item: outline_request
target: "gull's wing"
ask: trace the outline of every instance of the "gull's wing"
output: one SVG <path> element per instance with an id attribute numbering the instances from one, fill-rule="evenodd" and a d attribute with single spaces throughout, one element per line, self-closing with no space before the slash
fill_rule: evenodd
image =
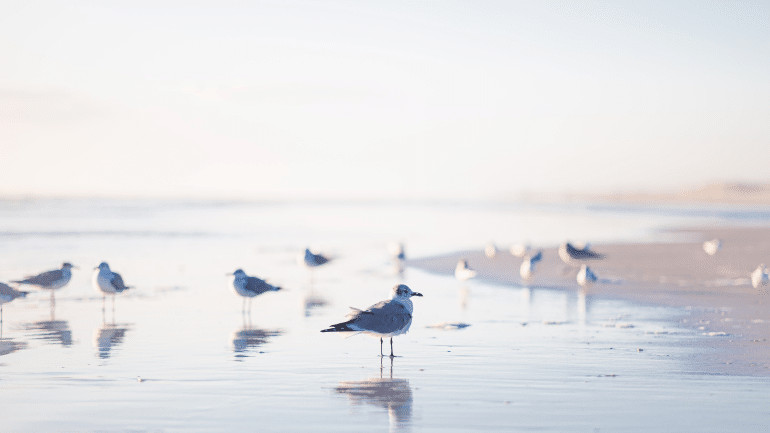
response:
<path id="1" fill-rule="evenodd" d="M 129 288 L 129 287 L 125 286 L 124 282 L 121 275 L 117 273 L 113 272 L 112 277 L 110 282 L 117 292 L 121 292 Z"/>
<path id="2" fill-rule="evenodd" d="M 247 279 L 246 290 L 253 292 L 257 294 L 261 294 L 265 292 L 273 289 L 273 287 L 265 281 L 259 278 L 248 276 Z"/>
<path id="3" fill-rule="evenodd" d="M 348 325 L 351 329 L 363 331 L 369 331 L 384 334 L 395 332 L 402 329 L 410 323 L 412 316 L 404 305 L 396 301 L 391 300 L 378 303 L 370 307 L 365 311 L 358 310 L 351 318 Z"/>
<path id="4" fill-rule="evenodd" d="M 22 284 L 41 285 L 49 285 L 58 280 L 62 278 L 63 275 L 62 270 L 58 269 L 45 272 L 34 276 L 30 276 L 23 280 L 14 282 Z"/>

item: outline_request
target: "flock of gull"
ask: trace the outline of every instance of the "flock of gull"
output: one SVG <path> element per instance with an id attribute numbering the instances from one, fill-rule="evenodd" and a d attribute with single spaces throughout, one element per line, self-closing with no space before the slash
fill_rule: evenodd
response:
<path id="1" fill-rule="evenodd" d="M 390 338 L 390 357 L 394 357 L 392 337 L 404 334 L 408 331 L 412 321 L 413 305 L 411 300 L 412 296 L 423 297 L 421 293 L 415 292 L 405 284 L 398 284 L 392 288 L 392 298 L 377 303 L 364 310 L 353 308 L 346 321 L 331 325 L 320 332 L 348 332 L 369 334 L 380 338 L 380 355 L 383 356 L 383 338 Z M 21 286 L 28 286 L 51 291 L 52 303 L 54 290 L 64 287 L 71 280 L 73 265 L 65 261 L 60 268 L 10 282 L 18 288 L 0 282 L 0 323 L 2 323 L 2 305 L 27 295 L 27 291 L 17 290 Z M 582 287 L 586 287 L 597 281 L 598 277 L 585 262 L 604 259 L 604 255 L 594 251 L 587 245 L 580 247 L 565 241 L 558 249 L 559 258 L 565 263 L 571 265 L 581 264 L 575 280 Z M 267 292 L 281 290 L 281 288 L 257 277 L 247 275 L 241 268 L 231 273 L 233 290 L 246 301 Z M 92 285 L 103 297 L 103 306 L 107 294 L 114 296 L 129 289 L 120 274 L 111 270 L 107 262 L 102 262 L 93 270 Z M 519 271 L 523 280 L 532 279 L 537 264 L 542 260 L 543 254 L 540 250 L 533 254 L 529 245 L 517 244 L 510 248 L 511 254 L 522 259 Z M 331 262 L 331 258 L 306 250 L 299 258 L 299 262 L 311 269 Z M 477 271 L 471 268 L 465 258 L 457 262 L 454 275 L 457 280 L 465 281 L 477 276 Z M 751 274 L 752 287 L 758 288 L 767 284 L 769 280 L 767 268 L 761 263 Z M 721 246 L 721 240 L 715 239 L 703 243 L 703 250 L 709 255 L 717 254 Z M 399 244 L 392 256 L 402 265 L 405 259 L 403 244 Z M 483 251 L 488 258 L 494 258 L 499 250 L 490 242 Z"/>

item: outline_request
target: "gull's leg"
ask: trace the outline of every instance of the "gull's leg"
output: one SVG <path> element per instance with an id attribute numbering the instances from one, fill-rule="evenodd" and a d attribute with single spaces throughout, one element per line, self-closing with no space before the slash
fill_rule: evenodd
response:
<path id="1" fill-rule="evenodd" d="M 385 356 L 384 355 L 382 349 L 383 344 L 383 340 L 382 338 L 380 339 L 381 345 L 381 357 Z"/>
<path id="2" fill-rule="evenodd" d="M 390 344 L 391 350 L 390 357 L 392 358 L 394 357 L 393 350 L 393 340 L 391 336 L 390 340 Z"/>

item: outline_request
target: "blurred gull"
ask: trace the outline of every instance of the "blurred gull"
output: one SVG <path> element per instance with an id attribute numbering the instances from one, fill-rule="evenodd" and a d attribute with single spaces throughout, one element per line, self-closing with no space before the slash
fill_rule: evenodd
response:
<path id="1" fill-rule="evenodd" d="M 388 250 L 390 254 L 394 259 L 402 261 L 406 259 L 405 254 L 405 248 L 403 242 L 397 243 L 392 243 L 388 245 Z"/>
<path id="2" fill-rule="evenodd" d="M 598 280 L 597 276 L 593 272 L 587 265 L 583 264 L 580 269 L 577 275 L 577 280 L 578 284 L 582 287 L 586 287 L 592 284 Z"/>
<path id="3" fill-rule="evenodd" d="M 458 262 L 455 269 L 454 274 L 456 278 L 461 281 L 465 281 L 474 277 L 477 275 L 477 272 L 469 267 L 467 260 L 461 258 Z"/>
<path id="4" fill-rule="evenodd" d="M 710 240 L 703 243 L 702 247 L 705 252 L 709 255 L 712 256 L 716 254 L 719 250 L 721 247 L 721 242 L 720 240 L 715 238 L 715 239 Z"/>
<path id="5" fill-rule="evenodd" d="M 581 249 L 577 248 L 568 242 L 565 242 L 559 246 L 558 253 L 564 263 L 571 264 L 576 261 L 600 259 L 604 259 L 604 255 L 592 251 L 588 245 L 585 246 Z"/>
<path id="6" fill-rule="evenodd" d="M 330 259 L 320 254 L 313 254 L 310 250 L 306 248 L 304 254 L 300 259 L 303 264 L 311 268 L 320 266 L 325 264 L 330 261 Z"/>
<path id="7" fill-rule="evenodd" d="M 102 262 L 95 270 L 92 281 L 94 288 L 102 292 L 104 298 L 108 292 L 113 295 L 113 300 L 116 293 L 120 293 L 132 287 L 125 285 L 122 276 L 115 272 L 111 271 L 109 266 L 106 262 Z"/>
<path id="8" fill-rule="evenodd" d="M 524 257 L 530 250 L 531 247 L 527 244 L 513 244 L 510 249 L 510 253 L 514 256 L 520 258 Z"/>
<path id="9" fill-rule="evenodd" d="M 260 278 L 249 276 L 241 269 L 237 269 L 234 273 L 228 275 L 233 275 L 233 279 L 232 284 L 237 294 L 244 298 L 244 304 L 247 297 L 249 299 L 269 291 L 278 291 L 282 288 L 270 284 Z"/>
<path id="10" fill-rule="evenodd" d="M 22 280 L 11 281 L 18 284 L 23 284 L 35 286 L 41 289 L 52 290 L 58 289 L 66 285 L 70 280 L 72 275 L 71 270 L 75 266 L 65 261 L 60 269 L 47 271 L 34 276 L 29 276 Z"/>
<path id="11" fill-rule="evenodd" d="M 10 302 L 17 298 L 24 297 L 29 293 L 24 291 L 18 291 L 4 283 L 0 283 L 0 322 L 2 322 L 3 304 Z"/>
<path id="12" fill-rule="evenodd" d="M 520 274 L 521 278 L 525 279 L 529 279 L 533 276 L 536 264 L 542 260 L 542 251 L 538 251 L 538 253 L 533 256 L 525 256 L 525 257 L 520 267 Z"/>
<path id="13" fill-rule="evenodd" d="M 752 286 L 757 289 L 761 286 L 768 284 L 769 278 L 767 270 L 765 264 L 761 264 L 752 272 L 751 277 Z"/>
<path id="14" fill-rule="evenodd" d="M 410 297 L 423 295 L 413 291 L 406 285 L 400 284 L 393 287 L 393 294 L 391 299 L 380 302 L 371 306 L 366 311 L 350 307 L 353 311 L 347 316 L 350 320 L 332 325 L 320 332 L 361 332 L 380 337 L 381 347 L 381 356 L 384 356 L 382 351 L 383 337 L 390 337 L 391 352 L 390 356 L 394 358 L 392 337 L 407 333 L 412 321 L 413 305 Z"/>
<path id="15" fill-rule="evenodd" d="M 497 246 L 493 243 L 489 242 L 485 247 L 484 251 L 487 258 L 493 259 L 496 257 L 498 250 Z"/>

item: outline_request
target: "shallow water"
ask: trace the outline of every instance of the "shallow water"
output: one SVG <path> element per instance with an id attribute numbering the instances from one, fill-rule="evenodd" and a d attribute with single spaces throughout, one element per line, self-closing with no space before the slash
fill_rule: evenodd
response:
<path id="1" fill-rule="evenodd" d="M 704 337 L 678 327 L 673 319 L 687 312 L 586 297 L 576 293 L 469 282 L 409 269 L 399 276 L 388 259 L 387 242 L 405 241 L 409 257 L 479 247 L 493 239 L 502 246 L 521 241 L 550 245 L 567 238 L 578 240 L 645 240 L 658 236 L 657 227 L 711 223 L 715 215 L 548 206 L 369 203 L 223 203 L 55 200 L 0 203 L 0 282 L 59 266 L 66 259 L 79 267 L 69 285 L 56 292 L 55 305 L 44 292 L 4 305 L 0 358 L 1 431 L 475 431 L 763 431 L 770 419 L 768 379 L 705 375 L 697 361 Z M 379 358 L 379 341 L 363 334 L 347 338 L 318 331 L 344 318 L 349 306 L 365 307 L 388 296 L 390 287 L 402 281 L 426 296 L 414 299 L 415 311 L 411 332 L 394 339 L 396 359 Z M 240 267 L 285 288 L 256 298 L 246 314 L 224 275 Z M 105 303 L 90 285 L 91 269 L 105 259 L 134 289 Z M 333 262 L 311 273 L 297 265 L 296 256 L 307 245 L 334 255 Z"/>

